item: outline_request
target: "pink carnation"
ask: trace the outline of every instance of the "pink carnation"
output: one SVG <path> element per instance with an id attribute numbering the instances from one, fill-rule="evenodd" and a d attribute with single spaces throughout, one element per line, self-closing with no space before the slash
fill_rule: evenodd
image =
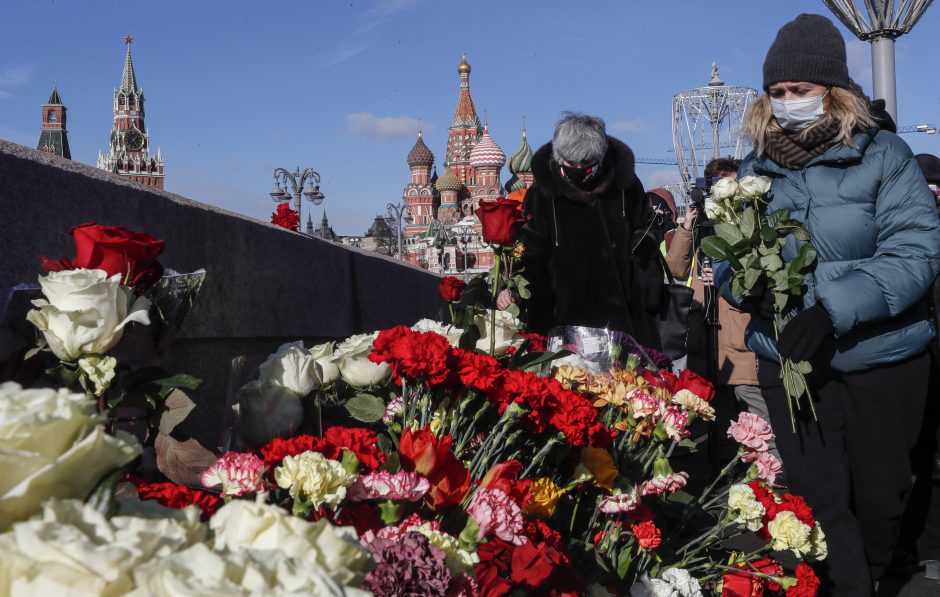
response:
<path id="1" fill-rule="evenodd" d="M 374 499 L 418 501 L 430 490 L 430 483 L 426 478 L 416 473 L 403 471 L 393 474 L 386 471 L 377 471 L 359 477 L 347 490 L 347 494 L 350 501 L 357 502 Z"/>
<path id="2" fill-rule="evenodd" d="M 263 461 L 257 456 L 249 453 L 227 452 L 203 472 L 201 479 L 203 485 L 208 488 L 212 488 L 222 485 L 222 496 L 237 496 L 262 492 L 265 488 L 263 478 L 266 468 Z"/>
<path id="3" fill-rule="evenodd" d="M 684 472 L 680 472 L 665 476 L 657 476 L 644 482 L 641 487 L 641 491 L 642 495 L 657 495 L 675 492 L 685 487 L 688 479 L 688 474 Z"/>
<path id="4" fill-rule="evenodd" d="M 668 406 L 662 420 L 667 435 L 675 441 L 679 441 L 691 435 L 687 428 L 689 424 L 689 418 L 687 412 L 679 406 Z"/>
<path id="5" fill-rule="evenodd" d="M 773 484 L 777 475 L 782 473 L 782 465 L 778 458 L 768 451 L 760 451 L 748 450 L 742 457 L 742 462 L 753 463 L 757 466 L 757 469 L 759 478 L 770 484 Z"/>
<path id="6" fill-rule="evenodd" d="M 423 519 L 417 514 L 411 514 L 402 521 L 397 527 L 393 526 L 384 527 L 375 532 L 368 530 L 363 533 L 360 538 L 360 543 L 367 548 L 376 538 L 397 540 L 411 530 L 426 524 L 431 531 L 440 531 L 440 524 L 437 520 L 428 521 Z"/>
<path id="7" fill-rule="evenodd" d="M 507 542 L 517 545 L 522 545 L 527 542 L 527 538 L 524 534 L 525 524 L 521 510 L 517 503 L 504 492 L 498 489 L 478 489 L 471 500 L 467 508 L 467 512 L 476 522 L 479 528 L 479 539 L 491 534 Z"/>
<path id="8" fill-rule="evenodd" d="M 661 414 L 662 404 L 659 400 L 640 390 L 633 390 L 626 397 L 635 418 L 645 418 Z"/>
<path id="9" fill-rule="evenodd" d="M 607 496 L 601 501 L 599 508 L 600 511 L 607 514 L 625 513 L 636 509 L 640 504 L 640 492 L 634 487 L 630 492 Z"/>
<path id="10" fill-rule="evenodd" d="M 736 421 L 731 421 L 727 434 L 740 444 L 750 449 L 763 452 L 769 449 L 768 442 L 773 439 L 774 435 L 768 422 L 754 413 L 742 412 Z"/>
<path id="11" fill-rule="evenodd" d="M 388 424 L 392 423 L 395 417 L 403 411 L 403 400 L 401 396 L 396 396 L 387 404 L 385 412 L 382 418 L 383 423 Z"/>

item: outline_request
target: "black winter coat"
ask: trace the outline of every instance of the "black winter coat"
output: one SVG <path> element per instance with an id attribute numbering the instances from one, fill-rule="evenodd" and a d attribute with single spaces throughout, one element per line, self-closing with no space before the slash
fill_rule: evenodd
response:
<path id="1" fill-rule="evenodd" d="M 608 137 L 608 150 L 598 173 L 587 190 L 576 188 L 561 173 L 560 166 L 553 160 L 551 142 L 536 151 L 533 161 L 534 184 L 525 195 L 524 210 L 529 218 L 522 231 L 524 277 L 529 281 L 532 298 L 523 302 L 523 317 L 529 330 L 543 333 L 555 325 L 578 325 L 609 328 L 631 333 L 642 344 L 656 348 L 661 347 L 653 316 L 661 301 L 664 275 L 659 256 L 659 241 L 651 225 L 653 216 L 641 183 L 635 175 L 633 154 L 629 147 L 617 139 Z"/>

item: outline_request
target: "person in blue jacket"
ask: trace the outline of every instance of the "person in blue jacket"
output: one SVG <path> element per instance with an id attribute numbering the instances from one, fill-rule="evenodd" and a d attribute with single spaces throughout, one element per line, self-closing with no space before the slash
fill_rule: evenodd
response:
<path id="1" fill-rule="evenodd" d="M 814 270 L 807 274 L 802 304 L 792 306 L 793 315 L 775 343 L 771 322 L 757 313 L 747 333 L 748 345 L 758 356 L 759 379 L 791 492 L 805 496 L 828 539 L 828 557 L 816 567 L 831 595 L 869 595 L 890 562 L 911 481 L 909 456 L 926 403 L 930 361 L 926 350 L 936 331 L 927 316 L 927 296 L 940 269 L 940 226 L 933 196 L 908 146 L 896 134 L 880 129 L 867 100 L 848 76 L 844 39 L 831 21 L 820 15 L 803 14 L 780 29 L 763 63 L 763 94 L 746 114 L 744 127 L 755 148 L 742 164 L 738 176 L 761 175 L 771 178 L 770 209 L 785 208 L 806 226 L 819 255 Z M 792 430 L 786 395 L 780 377 L 779 357 L 811 361 L 814 371 L 809 377 L 817 419 L 805 407 L 799 411 L 796 432 Z M 790 237 L 783 257 L 794 258 L 801 243 Z"/>

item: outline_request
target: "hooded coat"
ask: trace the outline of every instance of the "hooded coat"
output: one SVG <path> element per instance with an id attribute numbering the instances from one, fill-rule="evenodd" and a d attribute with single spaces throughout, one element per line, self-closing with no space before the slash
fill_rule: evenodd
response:
<path id="1" fill-rule="evenodd" d="M 740 167 L 739 176 L 763 175 L 771 178 L 771 209 L 788 208 L 792 217 L 805 223 L 818 254 L 814 271 L 808 275 L 802 309 L 821 303 L 834 325 L 835 336 L 815 357 L 839 371 L 853 372 L 903 360 L 921 354 L 936 332 L 928 319 L 925 297 L 940 270 L 940 226 L 933 196 L 908 146 L 895 133 L 874 129 L 855 134 L 855 148 L 841 143 L 809 161 L 801 171 L 785 168 L 766 156 L 749 156 Z M 762 358 L 778 360 L 771 322 L 755 315 L 748 330 L 748 345 Z M 791 237 L 782 254 L 786 262 L 797 255 L 800 243 Z M 719 283 L 727 279 L 725 272 L 715 272 Z"/>
<path id="2" fill-rule="evenodd" d="M 608 136 L 608 149 L 598 172 L 584 189 L 577 188 L 562 175 L 560 166 L 552 158 L 552 143 L 546 144 L 535 153 L 532 164 L 535 182 L 526 194 L 523 208 L 528 218 L 522 232 L 524 277 L 529 281 L 531 298 L 522 305 L 527 329 L 543 333 L 557 325 L 577 325 L 613 329 L 630 333 L 643 345 L 659 349 L 660 343 L 653 315 L 662 299 L 664 273 L 659 257 L 659 240 L 651 229 L 653 216 L 641 183 L 636 177 L 634 156 L 629 147 L 618 140 Z"/>

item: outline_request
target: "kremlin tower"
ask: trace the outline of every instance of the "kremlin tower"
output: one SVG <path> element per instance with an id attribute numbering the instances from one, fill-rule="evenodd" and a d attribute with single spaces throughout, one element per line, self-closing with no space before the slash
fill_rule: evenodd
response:
<path id="1" fill-rule="evenodd" d="M 71 159 L 66 127 L 66 107 L 62 104 L 56 84 L 47 103 L 42 106 L 42 129 L 37 149 L 44 152 Z"/>
<path id="2" fill-rule="evenodd" d="M 114 90 L 113 103 L 113 126 L 110 138 L 109 151 L 106 155 L 99 154 L 97 167 L 120 175 L 145 185 L 159 189 L 164 189 L 164 162 L 159 148 L 155 157 L 150 155 L 149 134 L 144 122 L 144 94 L 137 84 L 132 61 L 130 47 L 134 39 L 130 35 L 124 39 L 127 47 L 120 88 Z"/>

